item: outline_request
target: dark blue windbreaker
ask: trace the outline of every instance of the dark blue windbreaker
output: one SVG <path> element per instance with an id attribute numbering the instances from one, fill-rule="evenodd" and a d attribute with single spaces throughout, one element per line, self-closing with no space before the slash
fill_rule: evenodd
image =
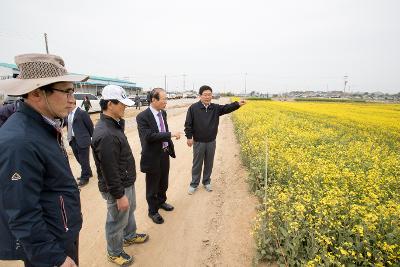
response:
<path id="1" fill-rule="evenodd" d="M 26 104 L 22 102 L 19 108 L 0 129 L 0 259 L 22 259 L 27 258 L 35 266 L 60 266 L 66 258 L 64 244 L 76 239 L 82 226 L 82 219 L 79 190 L 70 168 L 68 160 L 64 154 L 57 140 L 57 132 L 54 127 L 45 122 L 42 116 Z"/>

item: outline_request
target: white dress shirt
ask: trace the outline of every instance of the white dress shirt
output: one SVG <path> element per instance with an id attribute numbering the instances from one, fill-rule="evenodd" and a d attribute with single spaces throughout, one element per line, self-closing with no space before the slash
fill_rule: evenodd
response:
<path id="1" fill-rule="evenodd" d="M 149 107 L 157 123 L 158 129 L 160 133 L 161 131 L 160 121 L 159 118 L 157 114 L 162 111 L 158 111 L 151 106 Z"/>
<path id="2" fill-rule="evenodd" d="M 71 137 L 74 137 L 75 136 L 74 133 L 72 125 L 74 118 L 74 116 L 76 111 L 79 107 L 76 106 L 69 114 L 68 117 L 68 127 L 71 127 L 72 135 Z"/>

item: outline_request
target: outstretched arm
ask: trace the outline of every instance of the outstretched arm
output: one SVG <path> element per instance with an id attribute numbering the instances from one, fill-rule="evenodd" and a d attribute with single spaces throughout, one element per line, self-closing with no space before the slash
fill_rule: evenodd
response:
<path id="1" fill-rule="evenodd" d="M 146 142 L 150 143 L 157 142 L 168 142 L 174 134 L 170 132 L 156 132 L 152 129 L 148 120 L 143 116 L 137 116 L 136 118 L 139 135 L 146 140 Z"/>

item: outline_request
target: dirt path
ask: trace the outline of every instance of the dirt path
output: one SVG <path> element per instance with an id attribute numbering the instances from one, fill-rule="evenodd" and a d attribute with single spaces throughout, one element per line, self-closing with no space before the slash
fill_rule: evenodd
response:
<path id="1" fill-rule="evenodd" d="M 245 180 L 247 175 L 240 162 L 239 155 L 239 148 L 236 142 L 230 115 L 221 117 L 212 181 L 214 191 L 210 193 L 201 188 L 192 196 L 188 195 L 187 191 L 191 175 L 192 149 L 187 146 L 185 138 L 175 141 L 177 158 L 171 160 L 169 188 L 167 194 L 169 203 L 175 206 L 175 210 L 171 212 L 160 211 L 165 220 L 164 224 L 156 225 L 147 216 L 147 204 L 145 198 L 145 190 L 144 175 L 138 171 L 138 177 L 135 185 L 137 205 L 135 215 L 138 228 L 138 232 L 147 232 L 150 236 L 150 240 L 144 244 L 127 247 L 126 252 L 134 256 L 135 260 L 134 266 L 251 266 L 255 246 L 251 234 L 251 222 L 255 215 L 256 199 L 248 193 L 248 188 Z M 106 211 L 106 206 L 98 191 L 96 176 L 81 190 L 81 197 L 84 222 L 80 238 L 80 266 L 116 266 L 106 261 L 105 248 L 104 226 Z M 127 113 L 127 128 L 126 132 L 138 167 L 140 156 L 140 145 L 134 117 L 138 112 L 131 108 Z M 186 114 L 187 104 L 170 105 L 168 109 L 168 122 L 171 131 L 182 131 Z M 75 177 L 79 176 L 79 166 L 69 150 L 70 161 Z M 19 263 L 0 262 L 0 266 L 23 266 Z M 95 169 L 93 159 L 91 159 L 93 171 Z M 99 115 L 95 114 L 92 119 Z"/>

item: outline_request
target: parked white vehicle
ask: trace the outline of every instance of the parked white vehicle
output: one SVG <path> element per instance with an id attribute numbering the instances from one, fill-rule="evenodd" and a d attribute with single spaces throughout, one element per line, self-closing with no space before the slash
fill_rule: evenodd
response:
<path id="1" fill-rule="evenodd" d="M 91 108 L 89 109 L 89 113 L 96 112 L 100 112 L 101 110 L 100 103 L 99 105 L 100 100 L 94 95 L 89 93 L 74 93 L 74 97 L 76 100 L 76 105 L 82 109 L 85 110 L 83 105 L 82 104 L 83 100 L 86 95 L 89 99 L 91 104 Z"/>
<path id="2" fill-rule="evenodd" d="M 167 93 L 167 99 L 175 99 L 176 95 L 175 93 Z"/>

